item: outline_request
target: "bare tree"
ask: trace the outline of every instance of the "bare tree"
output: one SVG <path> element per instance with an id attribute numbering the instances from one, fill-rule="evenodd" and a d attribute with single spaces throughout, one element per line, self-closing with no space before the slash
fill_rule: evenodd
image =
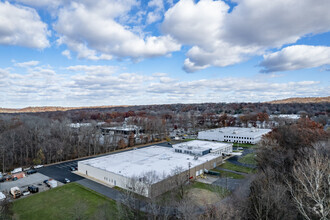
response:
<path id="1" fill-rule="evenodd" d="M 292 175 L 293 181 L 286 180 L 289 191 L 300 214 L 306 219 L 313 219 L 317 218 L 321 220 L 329 219 L 330 211 L 330 168 L 329 159 L 330 153 L 329 146 L 329 142 L 323 142 L 316 145 L 314 149 L 304 149 L 305 154 L 309 154 L 307 160 L 299 160 L 294 164 Z"/>
<path id="2" fill-rule="evenodd" d="M 179 219 L 190 220 L 198 219 L 197 209 L 199 208 L 189 199 L 187 198 L 183 199 L 177 204 L 177 212 L 178 210 L 177 216 Z"/>
<path id="3" fill-rule="evenodd" d="M 189 181 L 189 170 L 183 171 L 185 170 L 181 167 L 175 167 L 171 172 L 171 184 L 174 185 L 175 188 L 178 192 L 179 197 L 182 199 L 184 199 L 187 192 L 187 185 Z"/>
<path id="4" fill-rule="evenodd" d="M 12 208 L 12 204 L 7 197 L 6 199 L 5 199 L 1 201 L 0 202 L 0 220 L 6 220 L 11 219 L 12 213 L 13 215 Z"/>

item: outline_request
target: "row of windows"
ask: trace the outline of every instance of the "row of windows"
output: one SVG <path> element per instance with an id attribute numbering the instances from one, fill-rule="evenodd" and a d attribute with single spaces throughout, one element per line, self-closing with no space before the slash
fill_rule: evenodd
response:
<path id="1" fill-rule="evenodd" d="M 237 140 L 232 141 L 235 143 L 245 143 L 252 144 L 252 142 L 250 141 L 245 141 Z M 231 140 L 224 139 L 225 142 L 231 142 Z"/>
<path id="2" fill-rule="evenodd" d="M 246 137 L 242 137 L 230 136 L 224 136 L 224 138 L 230 138 L 243 139 L 247 139 L 251 140 L 255 138 Z"/>
<path id="3" fill-rule="evenodd" d="M 115 185 L 116 185 L 116 180 L 111 179 L 107 177 L 104 177 L 104 180 Z"/>

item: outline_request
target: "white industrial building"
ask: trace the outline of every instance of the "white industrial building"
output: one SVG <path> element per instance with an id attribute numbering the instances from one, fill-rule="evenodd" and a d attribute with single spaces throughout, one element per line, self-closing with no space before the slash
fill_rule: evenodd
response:
<path id="1" fill-rule="evenodd" d="M 210 130 L 202 131 L 198 133 L 198 139 L 206 140 L 219 141 L 229 142 L 236 143 L 242 143 L 255 144 L 260 141 L 261 137 L 271 131 L 271 129 L 262 129 L 252 128 L 230 127 L 224 127 L 222 128 L 218 128 Z"/>
<path id="2" fill-rule="evenodd" d="M 128 151 L 122 152 L 105 156 L 86 160 L 78 162 L 78 172 L 82 174 L 112 186 L 117 186 L 125 189 L 134 191 L 139 194 L 149 197 L 155 197 L 175 187 L 173 179 L 179 175 L 184 175 L 184 178 L 192 179 L 204 173 L 204 169 L 211 169 L 221 164 L 223 155 L 232 153 L 232 144 L 201 141 L 197 140 L 174 145 L 172 147 L 154 146 Z M 143 188 L 143 191 L 138 189 Z M 179 172 L 174 172 L 179 170 Z"/>

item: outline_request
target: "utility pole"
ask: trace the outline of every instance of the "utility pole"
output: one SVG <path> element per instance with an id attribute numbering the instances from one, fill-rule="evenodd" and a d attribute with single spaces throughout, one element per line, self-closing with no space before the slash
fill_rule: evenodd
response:
<path id="1" fill-rule="evenodd" d="M 188 162 L 188 182 L 190 182 L 190 172 L 191 162 Z"/>

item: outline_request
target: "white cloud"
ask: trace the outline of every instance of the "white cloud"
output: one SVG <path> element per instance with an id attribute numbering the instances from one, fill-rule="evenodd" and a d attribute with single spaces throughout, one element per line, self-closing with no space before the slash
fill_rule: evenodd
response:
<path id="1" fill-rule="evenodd" d="M 39 8 L 47 7 L 45 8 L 55 8 L 59 7 L 62 3 L 65 3 L 61 0 L 41 0 L 43 1 L 37 0 L 10 0 L 11 2 L 15 2 L 22 3 L 22 4 Z"/>
<path id="2" fill-rule="evenodd" d="M 33 61 L 29 61 L 20 63 L 15 63 L 15 66 L 26 68 L 33 67 L 33 66 L 37 66 L 39 63 L 39 61 L 31 60 Z"/>
<path id="3" fill-rule="evenodd" d="M 235 64 L 247 60 L 252 56 L 264 54 L 266 50 L 279 47 L 285 44 L 294 43 L 299 39 L 309 34 L 315 34 L 330 31 L 330 14 L 327 12 L 330 7 L 330 1 L 326 0 L 307 0 L 303 1 L 297 0 L 275 0 L 270 2 L 262 0 L 237 0 L 238 5 L 234 8 L 232 12 L 228 12 L 229 6 L 221 1 L 201 0 L 196 3 L 192 0 L 181 0 L 166 12 L 162 28 L 163 32 L 170 35 L 180 43 L 193 46 L 188 52 L 184 65 L 184 69 L 188 72 L 192 72 L 212 66 L 217 66 L 221 67 Z"/>
<path id="4" fill-rule="evenodd" d="M 285 48 L 280 51 L 265 55 L 264 54 L 264 59 L 260 64 L 264 69 L 261 71 L 266 73 L 273 72 L 292 70 L 296 70 L 300 69 L 318 67 L 324 65 L 330 65 L 330 47 L 320 46 L 296 45 L 290 46 Z"/>
<path id="5" fill-rule="evenodd" d="M 224 37 L 226 40 L 235 44 L 244 45 L 255 45 L 265 47 L 281 47 L 283 44 L 294 43 L 299 39 L 307 34 L 315 34 L 330 31 L 330 14 L 327 12 L 330 7 L 330 1 L 326 0 L 306 0 L 302 1 L 298 0 L 275 0 L 271 1 L 257 0 L 237 0 L 238 5 L 228 17 L 226 24 L 226 33 Z"/>
<path id="6" fill-rule="evenodd" d="M 148 12 L 147 16 L 147 20 L 146 23 L 149 24 L 153 23 L 157 21 L 161 20 L 164 12 L 164 7 L 163 0 L 152 0 L 148 2 L 148 7 L 153 9 L 153 11 Z"/>
<path id="7" fill-rule="evenodd" d="M 118 67 L 108 66 L 90 66 L 84 65 L 72 66 L 66 67 L 67 70 L 75 72 L 72 76 L 68 74 L 57 74 L 57 71 L 50 67 L 37 65 L 32 68 L 28 68 L 20 74 L 15 73 L 15 68 L 10 68 L 0 69 L 0 100 L 3 107 L 17 107 L 19 102 L 20 107 L 35 105 L 57 105 L 74 106 L 124 104 L 144 104 L 167 103 L 223 102 L 256 101 L 263 101 L 281 98 L 293 97 L 316 96 L 325 96 L 329 95 L 330 87 L 322 85 L 319 81 L 302 81 L 278 83 L 270 81 L 272 78 L 261 78 L 255 79 L 238 77 L 192 80 L 187 79 L 183 80 L 179 80 L 171 77 L 167 74 L 154 74 L 151 76 L 134 73 L 120 73 Z"/>
<path id="8" fill-rule="evenodd" d="M 78 65 L 74 66 L 70 66 L 65 69 L 76 72 L 83 72 L 91 74 L 99 74 L 101 73 L 106 74 L 110 74 L 114 73 L 117 69 L 118 68 L 113 66 L 97 65 Z"/>
<path id="9" fill-rule="evenodd" d="M 63 50 L 65 51 L 62 51 L 61 55 L 62 53 L 62 55 L 67 57 L 68 59 L 72 59 L 71 54 L 72 53 L 68 50 Z"/>
<path id="10" fill-rule="evenodd" d="M 101 59 L 111 59 L 112 56 L 119 57 L 129 57 L 135 59 L 165 55 L 174 51 L 180 50 L 180 45 L 169 36 L 151 36 L 141 37 L 132 32 L 131 28 L 117 22 L 116 19 L 120 19 L 121 15 L 129 12 L 133 6 L 137 6 L 137 2 L 131 0 L 119 1 L 98 1 L 92 3 L 86 0 L 81 2 L 73 2 L 68 6 L 61 8 L 58 15 L 58 19 L 54 27 L 60 37 L 58 43 L 67 45 L 69 49 L 77 53 L 79 58 L 85 58 L 94 60 Z"/>
<path id="11" fill-rule="evenodd" d="M 28 47 L 42 49 L 46 48 L 50 45 L 47 37 L 50 33 L 47 28 L 47 24 L 43 23 L 40 18 L 38 14 L 34 9 L 17 5 L 13 5 L 8 2 L 0 2 L 0 44 L 9 45 L 15 45 Z"/>

